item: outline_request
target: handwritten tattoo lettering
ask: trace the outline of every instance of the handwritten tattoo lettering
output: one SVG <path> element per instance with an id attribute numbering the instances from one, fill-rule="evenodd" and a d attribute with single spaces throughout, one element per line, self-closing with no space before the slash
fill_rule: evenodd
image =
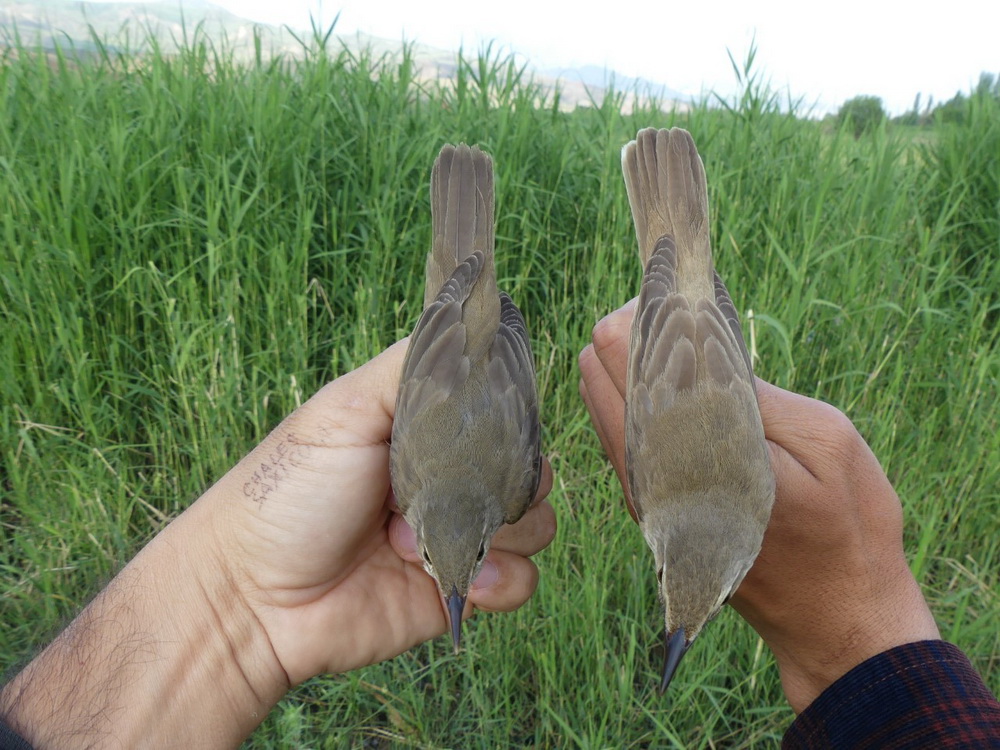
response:
<path id="1" fill-rule="evenodd" d="M 307 454 L 309 446 L 300 442 L 294 433 L 285 434 L 275 445 L 262 445 L 259 450 L 261 460 L 248 481 L 244 483 L 243 492 L 246 497 L 260 506 L 275 491 L 279 488 L 291 468 Z"/>

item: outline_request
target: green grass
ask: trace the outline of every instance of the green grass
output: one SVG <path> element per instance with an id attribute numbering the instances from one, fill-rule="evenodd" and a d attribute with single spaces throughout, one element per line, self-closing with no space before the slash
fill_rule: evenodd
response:
<path id="1" fill-rule="evenodd" d="M 615 104 L 563 114 L 512 63 L 489 52 L 462 63 L 457 85 L 445 88 L 415 80 L 413 63 L 325 52 L 316 44 L 305 61 L 235 66 L 226 52 L 196 35 L 178 57 L 105 52 L 78 61 L 65 51 L 46 59 L 23 48 L 5 56 L 0 78 L 0 670 L 28 657 L 43 633 L 58 627 L 153 533 L 185 507 L 314 390 L 409 332 L 418 314 L 429 231 L 428 180 L 431 164 L 443 141 L 477 142 L 496 157 L 499 277 L 523 310 L 533 334 L 560 532 L 537 559 L 542 575 L 537 595 L 515 615 L 478 615 L 457 658 L 442 638 L 382 665 L 306 683 L 279 705 L 246 747 L 773 747 L 791 719 L 768 651 L 734 612 L 725 611 L 688 656 L 666 700 L 654 693 L 661 623 L 650 558 L 578 398 L 576 357 L 598 319 L 634 295 L 640 279 L 634 235 L 620 175 L 619 148 L 642 126 L 682 125 L 693 131 L 709 175 L 717 263 L 741 311 L 754 310 L 760 376 L 845 409 L 879 456 L 906 506 L 906 547 L 945 636 L 964 649 L 997 693 L 1000 657 L 1000 426 L 997 415 L 1000 224 L 1000 108 L 994 100 L 973 100 L 968 121 L 917 139 L 888 128 L 856 139 L 789 115 L 748 70 L 739 100 L 674 116 L 646 110 L 623 117 Z"/>

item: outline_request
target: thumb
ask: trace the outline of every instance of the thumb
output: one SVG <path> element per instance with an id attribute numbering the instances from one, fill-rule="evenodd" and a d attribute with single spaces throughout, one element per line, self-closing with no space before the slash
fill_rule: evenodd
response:
<path id="1" fill-rule="evenodd" d="M 296 495 L 316 492 L 325 495 L 332 477 L 339 477 L 346 481 L 349 477 L 372 476 L 388 456 L 386 444 L 391 435 L 396 395 L 408 338 L 394 344 L 367 363 L 327 384 L 285 419 L 257 446 L 227 473 L 217 487 L 242 488 L 242 494 L 260 504 L 295 477 Z M 374 453 L 366 449 L 379 448 Z"/>
<path id="2" fill-rule="evenodd" d="M 409 339 L 408 337 L 397 342 L 365 364 L 327 384 L 290 416 L 288 420 L 294 420 L 296 429 L 320 437 L 337 435 L 337 442 L 343 445 L 345 438 L 358 446 L 382 442 L 390 438 L 400 377 Z"/>

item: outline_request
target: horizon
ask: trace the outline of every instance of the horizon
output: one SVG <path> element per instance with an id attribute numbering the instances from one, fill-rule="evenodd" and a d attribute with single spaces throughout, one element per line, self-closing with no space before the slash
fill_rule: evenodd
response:
<path id="1" fill-rule="evenodd" d="M 216 6 L 250 22 L 307 31 L 313 21 L 323 30 L 334 24 L 334 34 L 346 36 L 358 32 L 395 42 L 412 42 L 451 52 L 483 48 L 486 44 L 517 57 L 539 72 L 594 67 L 622 79 L 639 78 L 696 100 L 711 93 L 730 99 L 739 89 L 730 56 L 740 66 L 752 48 L 755 52 L 754 72 L 788 103 L 798 102 L 797 113 L 806 116 L 836 112 L 844 102 L 857 96 L 879 96 L 888 115 L 896 116 L 912 110 L 919 94 L 922 108 L 972 90 L 983 72 L 1000 73 L 1000 56 L 990 38 L 1000 23 L 1000 4 L 984 10 L 969 0 L 955 0 L 945 17 L 900 13 L 895 9 L 848 0 L 838 6 L 838 13 L 823 19 L 822 34 L 801 32 L 802 17 L 785 12 L 786 3 L 770 0 L 751 9 L 729 0 L 710 8 L 688 4 L 669 11 L 662 5 L 650 6 L 648 22 L 636 23 L 639 11 L 629 16 L 593 13 L 563 14 L 548 5 L 512 0 L 500 10 L 448 1 L 417 9 L 398 0 L 375 3 L 348 0 L 333 7 L 319 0 L 287 0 L 279 5 L 261 0 L 187 0 L 188 4 Z M 184 7 L 185 0 L 89 0 L 95 3 L 156 3 Z M 668 37 L 669 28 L 685 30 Z"/>

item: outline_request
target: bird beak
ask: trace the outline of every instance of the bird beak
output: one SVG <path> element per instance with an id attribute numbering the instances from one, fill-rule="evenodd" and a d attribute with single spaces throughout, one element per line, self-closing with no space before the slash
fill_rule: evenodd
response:
<path id="1" fill-rule="evenodd" d="M 459 652 L 460 645 L 462 613 L 463 613 L 466 597 L 459 595 L 457 588 L 453 585 L 451 592 L 446 599 L 447 607 L 448 608 L 455 654 Z"/>
<path id="2" fill-rule="evenodd" d="M 685 640 L 685 630 L 681 627 L 673 633 L 667 633 L 666 646 L 666 654 L 659 691 L 661 695 L 666 691 L 683 656 L 691 644 Z"/>

